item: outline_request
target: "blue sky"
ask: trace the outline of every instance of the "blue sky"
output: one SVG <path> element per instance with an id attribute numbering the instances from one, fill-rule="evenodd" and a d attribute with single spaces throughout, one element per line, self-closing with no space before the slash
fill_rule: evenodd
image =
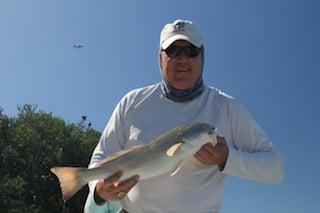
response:
<path id="1" fill-rule="evenodd" d="M 320 171 L 318 153 L 320 149 L 319 132 L 320 87 L 319 81 L 320 57 L 320 2 L 316 0 L 270 0 L 266 1 L 248 0 L 232 0 L 182 1 L 164 0 L 160 1 L 140 0 L 135 1 L 115 0 L 104 1 L 74 0 L 63 1 L 35 0 L 24 1 L 12 0 L 0 0 L 0 105 L 7 115 L 14 116 L 17 112 L 17 106 L 25 103 L 36 104 L 42 109 L 71 122 L 78 122 L 83 114 L 87 115 L 92 127 L 100 131 L 103 129 L 113 109 L 122 96 L 131 89 L 161 81 L 157 56 L 160 31 L 164 24 L 179 18 L 189 19 L 195 22 L 202 32 L 206 50 L 204 76 L 205 83 L 219 88 L 233 96 L 246 107 L 261 125 L 282 153 L 285 161 L 285 179 L 281 185 L 268 185 L 232 177 L 227 178 L 222 205 L 222 213 L 284 213 L 316 212 L 319 208 Z M 74 44 L 82 44 L 85 48 L 73 49 Z"/>

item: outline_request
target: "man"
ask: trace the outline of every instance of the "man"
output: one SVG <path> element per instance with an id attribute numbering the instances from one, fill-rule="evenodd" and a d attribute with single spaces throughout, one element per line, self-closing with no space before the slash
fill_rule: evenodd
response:
<path id="1" fill-rule="evenodd" d="M 90 191 L 86 205 L 86 211 L 103 212 L 105 201 L 119 201 L 124 211 L 136 213 L 147 212 L 219 212 L 224 181 L 227 174 L 263 182 L 279 183 L 283 176 L 283 163 L 279 153 L 260 127 L 253 119 L 234 99 L 215 88 L 203 85 L 202 76 L 204 57 L 204 49 L 200 33 L 192 22 L 185 20 L 176 20 L 175 22 L 165 25 L 161 32 L 160 41 L 159 63 L 162 73 L 163 79 L 160 83 L 133 90 L 123 97 L 115 109 L 92 156 L 90 167 L 94 167 L 100 160 L 117 151 L 141 144 L 145 144 L 174 127 L 195 122 L 202 122 L 210 124 L 218 129 L 218 143 L 215 147 L 209 144 L 204 145 L 197 153 L 186 160 L 181 169 L 175 176 L 171 177 L 169 173 L 153 178 L 139 181 L 139 174 L 127 180 L 117 183 L 121 175 L 121 171 L 104 180 L 97 181 L 90 183 Z"/>

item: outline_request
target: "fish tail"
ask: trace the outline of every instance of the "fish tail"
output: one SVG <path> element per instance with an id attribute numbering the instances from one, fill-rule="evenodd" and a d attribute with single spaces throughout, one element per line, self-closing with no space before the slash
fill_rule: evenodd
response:
<path id="1" fill-rule="evenodd" d="M 54 167 L 49 170 L 57 176 L 59 180 L 62 193 L 62 197 L 64 201 L 66 201 L 72 197 L 77 191 L 83 187 L 86 183 L 81 177 L 81 172 L 85 170 L 87 170 L 87 168 L 81 167 Z"/>

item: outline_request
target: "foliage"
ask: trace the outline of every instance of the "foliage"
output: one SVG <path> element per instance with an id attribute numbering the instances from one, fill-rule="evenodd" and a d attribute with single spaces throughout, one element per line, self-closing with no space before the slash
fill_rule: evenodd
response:
<path id="1" fill-rule="evenodd" d="M 60 118 L 52 116 L 52 114 L 37 110 L 37 106 L 29 105 L 18 107 L 18 113 L 16 117 L 10 118 L 4 114 L 0 107 L 0 208 L 0 212 L 63 212 L 83 212 L 83 208 L 88 190 L 86 186 L 65 204 L 65 208 L 61 196 L 61 192 L 57 178 L 51 173 L 49 169 L 54 166 L 87 166 L 89 162 L 91 154 L 99 139 L 100 133 L 89 127 L 82 121 L 76 124 L 69 124 Z"/>

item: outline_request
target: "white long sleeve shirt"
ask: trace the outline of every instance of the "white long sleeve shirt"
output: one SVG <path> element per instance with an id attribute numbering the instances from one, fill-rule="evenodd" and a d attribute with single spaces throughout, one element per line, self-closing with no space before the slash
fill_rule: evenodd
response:
<path id="1" fill-rule="evenodd" d="M 254 120 L 248 112 L 243 109 L 234 99 L 217 89 L 206 86 L 204 92 L 198 97 L 190 102 L 182 103 L 174 102 L 165 98 L 158 83 L 142 88 L 133 90 L 123 97 L 115 109 L 92 156 L 90 167 L 94 167 L 98 162 L 116 151 L 137 145 L 149 143 L 153 139 L 174 127 L 197 122 L 207 123 L 217 128 L 218 134 L 225 137 L 229 150 L 227 161 L 223 171 L 219 170 L 218 166 L 210 166 L 204 165 L 191 156 L 184 162 L 182 169 L 172 178 L 169 173 L 153 178 L 145 180 L 140 180 L 137 184 L 120 203 L 123 208 L 131 213 L 158 212 L 191 212 L 219 212 L 224 182 L 226 175 L 231 175 L 263 182 L 274 183 L 280 182 L 283 176 L 283 162 L 279 153 L 262 129 Z M 103 212 L 103 206 L 96 205 L 93 199 L 93 193 L 96 182 L 92 182 L 86 205 L 86 209 L 91 212 Z"/>

